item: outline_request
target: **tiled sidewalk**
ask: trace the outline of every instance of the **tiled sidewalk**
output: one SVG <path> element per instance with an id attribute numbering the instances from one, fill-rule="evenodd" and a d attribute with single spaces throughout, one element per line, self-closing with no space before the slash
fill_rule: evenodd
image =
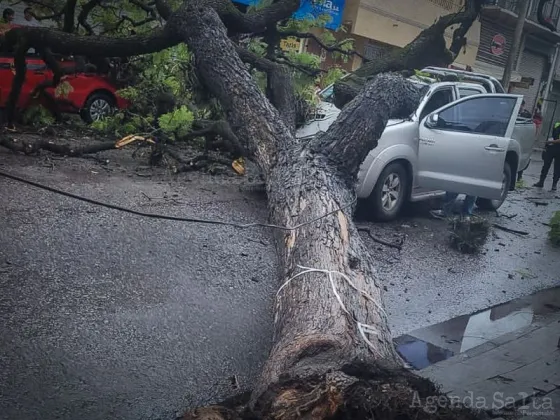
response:
<path id="1" fill-rule="evenodd" d="M 475 408 L 483 408 L 490 411 L 503 409 L 504 406 L 521 411 L 523 420 L 536 419 L 560 419 L 560 314 L 556 313 L 513 333 L 504 335 L 496 339 L 421 370 L 420 374 L 431 379 L 442 386 L 443 391 L 449 395 L 473 404 Z"/>

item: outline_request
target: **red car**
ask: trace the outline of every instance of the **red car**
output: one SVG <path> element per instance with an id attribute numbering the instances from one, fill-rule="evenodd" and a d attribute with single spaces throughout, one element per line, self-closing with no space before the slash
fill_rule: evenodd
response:
<path id="1" fill-rule="evenodd" d="M 116 108 L 120 109 L 128 107 L 128 102 L 116 94 L 118 88 L 111 82 L 108 76 L 91 73 L 75 73 L 63 76 L 61 83 L 66 81 L 70 87 L 66 86 L 64 91 L 67 96 L 63 95 L 56 96 L 54 88 L 46 88 L 45 93 L 55 100 L 61 112 L 74 113 L 79 113 L 85 122 L 90 123 L 108 115 Z M 41 99 L 34 98 L 34 93 L 38 84 L 53 79 L 53 72 L 46 65 L 44 61 L 36 56 L 29 55 L 27 59 L 27 72 L 26 79 L 21 92 L 17 106 L 19 110 L 24 110 Z M 13 56 L 4 55 L 0 55 L 0 108 L 5 108 L 15 73 Z M 73 61 L 61 61 L 61 66 L 74 66 Z"/>

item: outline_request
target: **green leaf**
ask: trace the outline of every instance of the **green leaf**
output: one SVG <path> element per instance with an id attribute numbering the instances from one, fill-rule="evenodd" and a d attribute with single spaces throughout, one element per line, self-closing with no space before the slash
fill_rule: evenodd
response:
<path id="1" fill-rule="evenodd" d="M 185 106 L 181 106 L 181 107 L 169 113 L 164 114 L 159 117 L 158 120 L 159 125 L 163 132 L 169 135 L 173 135 L 178 138 L 183 137 L 190 131 L 194 117 L 193 113 Z"/>

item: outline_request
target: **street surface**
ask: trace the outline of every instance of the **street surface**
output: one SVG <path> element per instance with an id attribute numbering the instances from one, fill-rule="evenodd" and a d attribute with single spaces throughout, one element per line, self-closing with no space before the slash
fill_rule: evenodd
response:
<path id="1" fill-rule="evenodd" d="M 144 218 L 92 205 L 2 178 L 0 182 L 0 288 L 0 419 L 13 419 L 173 419 L 188 407 L 216 401 L 251 387 L 269 351 L 272 335 L 272 306 L 277 285 L 276 258 L 270 231 L 260 228 L 241 230 L 225 226 L 196 224 Z M 448 248 L 446 222 L 428 219 L 426 206 L 414 206 L 415 217 L 407 216 L 394 223 L 380 225 L 359 221 L 385 240 L 405 239 L 402 251 L 375 243 L 362 233 L 379 265 L 379 280 L 386 289 L 385 302 L 395 336 L 535 292 L 559 284 L 560 250 L 548 246 L 546 224 L 560 203 L 553 193 L 528 189 L 512 194 L 500 212 L 514 218 L 489 216 L 495 223 L 530 232 L 524 237 L 496 230 L 482 256 L 463 255 Z M 161 171 L 153 173 L 127 157 L 114 162 L 119 151 L 102 154 L 112 160 L 107 166 L 83 159 L 61 160 L 15 156 L 0 149 L 0 169 L 77 194 L 142 211 L 177 216 L 249 222 L 266 222 L 265 198 L 237 191 L 240 178 L 194 174 L 175 176 Z M 534 183 L 541 164 L 536 162 L 525 174 L 526 185 Z M 525 198 L 537 196 L 548 205 L 537 206 Z"/>

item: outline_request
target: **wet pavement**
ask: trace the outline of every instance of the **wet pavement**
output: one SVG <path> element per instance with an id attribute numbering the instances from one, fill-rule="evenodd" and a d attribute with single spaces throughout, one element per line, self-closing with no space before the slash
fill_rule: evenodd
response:
<path id="1" fill-rule="evenodd" d="M 537 181 L 542 163 L 537 153 L 523 177 L 526 188 L 512 192 L 499 211 L 500 217 L 488 212 L 478 213 L 492 222 L 511 229 L 528 232 L 525 237 L 494 229 L 481 253 L 477 255 L 463 254 L 450 248 L 447 222 L 430 218 L 429 214 L 430 204 L 416 204 L 409 209 L 409 215 L 389 224 L 374 224 L 359 220 L 360 224 L 371 228 L 376 235 L 387 240 L 404 239 L 404 246 L 401 251 L 376 244 L 364 233 L 364 240 L 369 243 L 378 267 L 379 276 L 387 289 L 384 302 L 388 308 L 393 335 L 398 336 L 417 329 L 442 322 L 464 314 L 468 314 L 549 288 L 560 285 L 560 249 L 552 246 L 548 240 L 549 222 L 554 212 L 560 210 L 560 193 L 549 192 L 551 173 L 543 190 L 529 187 Z"/>
<path id="2" fill-rule="evenodd" d="M 0 178 L 0 285 L 2 292 L 0 296 L 0 419 L 172 419 L 187 407 L 212 402 L 251 387 L 269 351 L 272 331 L 272 306 L 276 285 L 276 257 L 269 232 L 262 229 L 242 231 L 227 227 L 173 222 L 142 218 L 80 202 Z M 546 223 L 560 206 L 553 193 L 529 189 L 512 194 L 500 212 L 512 218 L 488 216 L 507 227 L 529 231 L 527 237 L 496 231 L 482 255 L 465 255 L 449 249 L 445 222 L 428 219 L 426 206 L 415 206 L 416 214 L 382 226 L 360 221 L 386 240 L 405 239 L 402 251 L 380 245 L 364 236 L 378 264 L 379 280 L 386 290 L 385 302 L 394 336 L 407 334 L 444 352 L 433 360 L 457 351 L 458 343 L 446 343 L 411 332 L 447 320 L 559 285 L 560 251 L 548 245 Z M 243 222 L 266 221 L 266 204 L 263 198 L 238 192 L 229 179 L 200 177 L 195 174 L 178 178 L 165 174 L 149 174 L 125 170 L 131 162 L 114 163 L 101 167 L 94 162 L 79 160 L 41 162 L 28 157 L 15 157 L 0 150 L 0 168 L 78 194 L 143 211 L 178 216 L 191 216 Z M 539 167 L 537 162 L 525 174 L 527 184 L 532 184 Z M 528 198 L 538 195 L 546 205 L 536 205 Z"/>
<path id="3" fill-rule="evenodd" d="M 473 314 L 460 316 L 438 324 L 412 331 L 395 339 L 397 351 L 413 369 L 420 370 L 454 356 L 460 354 L 487 343 L 491 343 L 498 338 L 541 322 L 546 318 L 560 312 L 560 287 L 541 291 L 529 296 L 513 300 Z"/>

